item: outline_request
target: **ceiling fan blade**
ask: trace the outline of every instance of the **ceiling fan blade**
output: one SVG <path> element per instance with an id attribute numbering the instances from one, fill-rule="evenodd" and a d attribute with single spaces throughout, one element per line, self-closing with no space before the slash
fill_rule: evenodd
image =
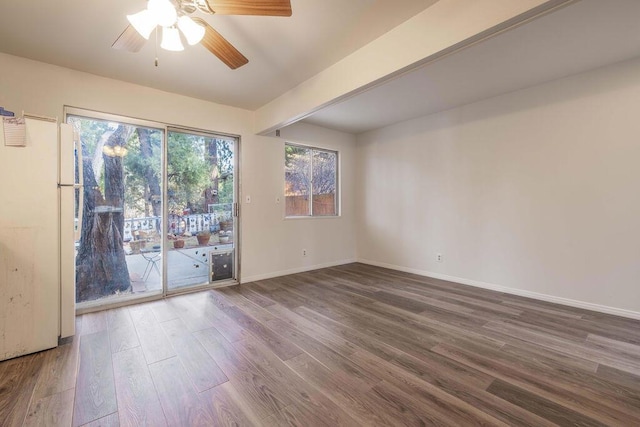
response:
<path id="1" fill-rule="evenodd" d="M 206 0 L 210 7 L 216 14 L 227 15 L 250 15 L 273 16 L 283 16 L 287 17 L 292 15 L 290 0 Z"/>
<path id="2" fill-rule="evenodd" d="M 138 52 L 144 45 L 146 41 L 130 24 L 125 29 L 112 45 L 112 48 L 120 50 L 125 50 L 131 52 Z"/>
<path id="3" fill-rule="evenodd" d="M 194 16 L 193 20 L 205 28 L 205 33 L 204 37 L 200 43 L 223 62 L 232 69 L 236 69 L 248 63 L 248 59 L 241 54 L 235 47 L 220 34 L 202 19 Z"/>

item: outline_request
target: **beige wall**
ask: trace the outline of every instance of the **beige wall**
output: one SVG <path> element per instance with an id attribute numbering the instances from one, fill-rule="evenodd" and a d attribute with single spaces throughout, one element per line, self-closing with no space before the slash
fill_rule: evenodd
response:
<path id="1" fill-rule="evenodd" d="M 245 230 L 252 230 L 256 234 L 249 244 L 244 246 L 243 256 L 254 261 L 254 266 L 248 273 L 243 263 L 243 278 L 259 279 L 279 274 L 286 274 L 355 260 L 355 220 L 353 200 L 355 196 L 355 136 L 311 125 L 299 123 L 282 130 L 280 138 L 267 139 L 268 143 L 256 144 L 250 155 L 243 155 L 245 173 L 242 178 L 247 180 L 248 187 L 262 190 L 244 193 L 251 195 L 252 204 L 243 206 Z M 284 186 L 283 179 L 285 142 L 292 142 L 339 151 L 340 175 L 341 217 L 294 219 L 284 219 Z M 302 258 L 302 249 L 307 249 L 307 256 Z M 280 203 L 276 204 L 276 197 L 280 197 Z"/>
<path id="2" fill-rule="evenodd" d="M 358 171 L 357 186 L 361 191 L 356 210 L 359 260 L 473 284 L 640 317 L 640 87 L 640 59 L 563 79 L 426 117 L 404 122 L 359 136 L 357 144 Z M 443 253 L 444 262 L 436 262 L 436 253 Z"/>
<path id="3" fill-rule="evenodd" d="M 284 221 L 281 208 L 284 204 L 276 205 L 275 198 L 284 193 L 284 151 L 282 139 L 253 135 L 253 112 L 195 99 L 71 70 L 0 53 L 0 105 L 11 111 L 62 117 L 65 105 L 207 130 L 239 135 L 241 139 L 241 191 L 252 196 L 252 204 L 241 206 L 242 220 L 242 281 L 309 269 L 313 267 L 343 263 L 355 258 L 353 216 L 350 211 L 341 218 L 329 220 L 301 220 L 297 222 Z M 353 171 L 354 136 L 310 127 L 299 126 L 294 128 L 296 140 L 340 150 L 344 170 Z M 343 180 L 345 198 L 353 199 L 353 174 L 347 171 Z M 303 258 L 301 252 L 303 243 L 308 251 L 307 257 Z M 346 203 L 344 208 L 352 209 L 351 203 Z"/>

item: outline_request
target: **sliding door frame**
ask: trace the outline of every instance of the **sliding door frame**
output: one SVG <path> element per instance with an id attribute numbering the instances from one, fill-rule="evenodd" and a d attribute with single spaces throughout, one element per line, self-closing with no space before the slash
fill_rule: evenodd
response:
<path id="1" fill-rule="evenodd" d="M 219 137 L 234 140 L 233 179 L 233 191 L 232 216 L 234 224 L 233 249 L 233 278 L 217 282 L 192 285 L 169 290 L 168 283 L 168 259 L 166 255 L 169 249 L 165 244 L 166 240 L 163 235 L 163 249 L 162 278 L 164 295 L 169 296 L 234 285 L 239 284 L 240 264 L 239 243 L 240 239 L 239 214 L 239 182 L 240 140 L 240 136 L 174 125 L 167 125 L 165 135 L 166 139 L 162 169 L 165 177 L 168 175 L 168 136 L 169 132 L 183 133 L 211 138 Z M 166 199 L 168 195 L 168 179 L 163 179 L 163 197 Z M 169 212 L 169 203 L 163 203 L 163 214 L 164 218 L 168 218 Z"/>
<path id="2" fill-rule="evenodd" d="M 169 296 L 240 284 L 240 272 L 241 265 L 239 248 L 241 240 L 240 213 L 239 195 L 240 193 L 241 137 L 238 135 L 195 128 L 103 112 L 77 107 L 64 105 L 63 121 L 66 123 L 69 116 L 77 116 L 90 119 L 118 122 L 124 124 L 155 129 L 163 132 L 163 137 L 161 154 L 162 200 L 161 243 L 162 266 L 161 291 L 151 291 L 149 295 L 141 294 L 141 296 L 127 295 L 110 302 L 102 303 L 95 301 L 89 301 L 79 304 L 82 306 L 76 308 L 76 315 L 161 299 Z M 167 273 L 167 258 L 168 248 L 166 234 L 166 224 L 168 216 L 168 181 L 167 177 L 168 165 L 168 134 L 172 131 L 194 134 L 209 137 L 220 137 L 234 140 L 234 174 L 233 193 L 234 199 L 233 206 L 234 234 L 233 238 L 234 246 L 234 278 L 218 282 L 201 284 L 172 290 L 168 290 Z"/>

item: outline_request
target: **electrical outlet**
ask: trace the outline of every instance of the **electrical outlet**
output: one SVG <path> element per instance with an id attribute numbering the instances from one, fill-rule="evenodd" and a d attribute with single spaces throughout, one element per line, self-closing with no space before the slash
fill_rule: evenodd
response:
<path id="1" fill-rule="evenodd" d="M 436 256 L 437 263 L 438 262 L 443 262 L 443 255 L 440 253 L 439 252 Z"/>
<path id="2" fill-rule="evenodd" d="M 306 249 L 302 249 L 302 256 L 305 257 L 307 256 L 307 251 Z"/>

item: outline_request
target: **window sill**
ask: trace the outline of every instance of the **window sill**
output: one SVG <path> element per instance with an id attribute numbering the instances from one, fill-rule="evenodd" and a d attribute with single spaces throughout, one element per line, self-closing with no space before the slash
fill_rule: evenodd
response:
<path id="1" fill-rule="evenodd" d="M 339 219 L 343 217 L 340 215 L 335 215 L 333 216 L 286 216 L 282 219 L 286 221 L 291 220 L 307 220 L 326 219 Z"/>

